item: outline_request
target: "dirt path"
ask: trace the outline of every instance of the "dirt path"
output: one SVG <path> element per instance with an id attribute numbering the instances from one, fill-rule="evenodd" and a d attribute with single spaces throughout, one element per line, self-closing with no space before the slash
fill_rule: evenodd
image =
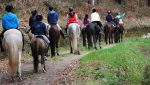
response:
<path id="1" fill-rule="evenodd" d="M 32 59 L 28 61 L 23 62 L 22 67 L 22 71 L 23 81 L 21 82 L 16 81 L 12 83 L 10 80 L 11 79 L 7 76 L 9 76 L 7 72 L 5 73 L 0 74 L 1 75 L 0 80 L 0 85 L 55 85 L 65 81 L 65 75 L 66 75 L 71 72 L 73 68 L 77 65 L 78 65 L 79 61 L 78 60 L 83 56 L 87 54 L 87 52 L 83 52 L 82 55 L 78 55 L 70 54 L 65 57 L 63 57 L 59 59 L 48 61 L 46 61 L 47 72 L 46 73 L 42 73 L 40 66 L 39 69 L 40 69 L 39 73 L 33 73 L 33 70 Z M 2 63 L 4 63 L 8 62 L 6 61 L 4 62 Z M 6 66 L 5 63 L 4 65 Z M 4 70 L 6 70 L 5 68 Z"/>
<path id="2" fill-rule="evenodd" d="M 27 61 L 21 61 L 23 62 L 22 65 L 22 74 L 23 80 L 22 82 L 14 81 L 16 82 L 11 82 L 9 77 L 10 75 L 6 72 L 4 71 L 7 70 L 7 65 L 5 64 L 9 61 L 6 60 L 0 63 L 0 64 L 4 64 L 2 68 L 6 68 L 4 69 L 0 69 L 0 85 L 58 85 L 62 84 L 66 85 L 66 81 L 67 76 L 78 64 L 79 66 L 79 59 L 85 55 L 89 53 L 90 52 L 82 52 L 81 55 L 77 55 L 71 54 L 66 55 L 66 57 L 63 57 L 55 60 L 55 59 L 50 60 L 52 61 L 46 61 L 47 72 L 46 73 L 42 73 L 40 66 L 39 69 L 39 73 L 33 73 L 33 68 L 32 59 L 31 59 Z M 107 46 L 103 48 L 108 48 L 112 46 Z M 69 84 L 67 84 L 67 85 L 71 85 Z"/>

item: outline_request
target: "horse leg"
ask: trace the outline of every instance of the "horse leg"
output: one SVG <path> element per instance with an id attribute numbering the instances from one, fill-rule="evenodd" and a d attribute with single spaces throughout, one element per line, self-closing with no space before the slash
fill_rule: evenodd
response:
<path id="1" fill-rule="evenodd" d="M 21 72 L 21 56 L 22 52 L 20 50 L 19 55 L 19 61 L 18 70 L 18 74 L 17 74 L 19 78 L 19 81 L 22 81 Z"/>
<path id="2" fill-rule="evenodd" d="M 107 39 L 108 39 L 108 35 L 109 34 L 105 33 L 105 43 L 108 44 Z"/>
<path id="3" fill-rule="evenodd" d="M 46 71 L 45 63 L 45 59 L 44 55 L 46 54 L 42 54 L 41 57 L 41 64 L 43 73 L 47 72 Z"/>
<path id="4" fill-rule="evenodd" d="M 71 39 L 69 39 L 70 45 L 70 53 L 73 53 L 72 43 Z"/>
<path id="5" fill-rule="evenodd" d="M 56 45 L 56 51 L 58 57 L 59 55 L 59 51 L 58 53 L 59 49 L 58 51 L 58 45 Z"/>
<path id="6" fill-rule="evenodd" d="M 78 36 L 77 43 L 78 55 L 80 55 L 79 42 L 80 44 L 79 40 L 80 42 L 79 38 Z"/>
<path id="7" fill-rule="evenodd" d="M 82 30 L 83 42 L 83 46 L 86 46 L 86 33 L 84 31 L 86 30 Z"/>
<path id="8" fill-rule="evenodd" d="M 91 36 L 89 35 L 87 36 L 88 42 L 88 49 L 90 49 L 91 45 Z"/>
<path id="9" fill-rule="evenodd" d="M 96 40 L 97 36 L 95 35 L 93 35 L 93 39 L 94 47 L 97 51 L 96 43 Z"/>
<path id="10" fill-rule="evenodd" d="M 101 45 L 101 34 L 99 34 L 98 38 L 99 36 L 99 47 L 102 48 Z"/>

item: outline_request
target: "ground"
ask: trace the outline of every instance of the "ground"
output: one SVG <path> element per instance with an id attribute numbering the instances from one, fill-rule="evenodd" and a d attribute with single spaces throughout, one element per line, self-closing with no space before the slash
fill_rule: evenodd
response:
<path id="1" fill-rule="evenodd" d="M 1 85 L 19 85 L 17 84 L 22 85 L 61 85 L 59 84 L 64 85 L 71 85 L 74 83 L 70 81 L 74 80 L 70 78 L 69 75 L 72 71 L 74 69 L 79 65 L 79 59 L 85 55 L 91 52 L 92 51 L 83 51 L 82 50 L 81 55 L 68 54 L 64 57 L 58 58 L 59 59 L 54 58 L 50 60 L 46 61 L 46 65 L 47 71 L 46 73 L 42 73 L 40 66 L 39 69 L 39 73 L 33 73 L 33 69 L 32 60 L 30 57 L 28 60 L 24 60 L 23 58 L 22 63 L 22 74 L 23 80 L 22 82 L 14 81 L 16 82 L 11 82 L 10 80 L 10 76 L 8 72 L 7 71 L 7 62 L 9 61 L 5 60 L 2 60 L 0 63 L 0 81 Z M 111 45 L 110 46 L 106 46 L 103 48 L 107 48 L 113 46 Z"/>
<path id="2" fill-rule="evenodd" d="M 11 82 L 10 79 L 8 72 L 6 71 L 7 69 L 7 60 L 0 63 L 2 67 L 0 69 L 1 73 L 0 74 L 0 81 L 1 85 L 10 85 L 8 84 L 14 85 L 18 84 L 25 85 L 55 85 L 61 83 L 65 83 L 65 77 L 71 72 L 74 67 L 76 67 L 77 64 L 78 66 L 79 61 L 78 61 L 80 57 L 84 56 L 84 55 L 88 53 L 82 52 L 82 55 L 79 55 L 69 54 L 65 57 L 58 59 L 57 60 L 53 59 L 50 61 L 46 61 L 46 65 L 47 71 L 46 73 L 42 73 L 42 71 L 40 71 L 40 72 L 36 74 L 37 73 L 33 73 L 33 70 L 32 59 L 30 59 L 26 61 L 21 61 L 23 62 L 22 65 L 22 72 L 23 80 L 22 82 L 14 81 L 16 82 Z M 40 68 L 39 68 L 40 70 L 42 69 Z"/>

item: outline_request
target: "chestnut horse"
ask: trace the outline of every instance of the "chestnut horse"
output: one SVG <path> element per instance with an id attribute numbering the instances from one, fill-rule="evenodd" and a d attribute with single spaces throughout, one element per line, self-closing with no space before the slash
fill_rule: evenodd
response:
<path id="1" fill-rule="evenodd" d="M 50 44 L 46 43 L 43 39 L 43 36 L 34 36 L 33 34 L 33 38 L 31 40 L 31 48 L 33 59 L 33 61 L 34 65 L 33 63 L 34 67 L 34 71 L 37 72 L 38 72 L 38 67 L 39 59 L 38 59 L 40 55 L 41 59 L 41 63 L 43 72 L 46 72 L 45 61 L 45 57 L 47 53 L 49 45 Z"/>
<path id="2" fill-rule="evenodd" d="M 59 54 L 58 50 L 59 51 L 58 49 L 60 37 L 60 30 L 57 25 L 53 25 L 53 27 L 52 25 L 49 31 L 49 37 L 51 50 L 51 57 L 54 57 L 56 53 L 58 56 Z"/>
<path id="3" fill-rule="evenodd" d="M 109 40 L 109 44 L 112 44 L 114 41 L 114 29 L 112 23 L 109 22 L 108 21 L 104 27 L 105 41 L 107 45 Z"/>
<path id="4" fill-rule="evenodd" d="M 19 77 L 19 80 L 22 80 L 21 75 L 21 59 L 22 53 L 23 41 L 22 37 L 23 39 L 21 32 L 19 30 L 15 29 L 9 29 L 11 30 L 7 30 L 4 34 L 3 43 L 2 43 L 4 48 L 8 55 L 9 63 L 9 69 L 11 73 L 12 80 L 14 80 L 14 77 L 17 72 L 17 76 Z"/>

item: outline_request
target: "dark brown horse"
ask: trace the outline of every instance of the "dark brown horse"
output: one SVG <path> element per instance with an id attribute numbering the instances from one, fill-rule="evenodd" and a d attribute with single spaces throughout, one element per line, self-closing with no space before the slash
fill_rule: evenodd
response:
<path id="1" fill-rule="evenodd" d="M 93 48 L 93 44 L 94 44 L 94 48 L 97 49 L 97 48 L 96 44 L 98 39 L 99 39 L 99 45 L 101 49 L 100 41 L 101 43 L 101 37 L 100 33 L 101 29 L 96 23 L 90 23 L 85 29 L 87 37 L 88 45 L 89 50 L 92 46 Z"/>
<path id="2" fill-rule="evenodd" d="M 38 72 L 38 67 L 39 59 L 38 59 L 40 55 L 41 57 L 41 63 L 43 72 L 46 72 L 45 61 L 45 57 L 47 53 L 48 47 L 49 47 L 48 43 L 47 43 L 44 41 L 42 36 L 34 36 L 33 34 L 33 38 L 31 40 L 31 48 L 33 59 L 34 67 L 34 71 L 37 72 Z"/>
<path id="3" fill-rule="evenodd" d="M 83 28 L 82 26 L 81 32 L 83 40 L 83 46 L 85 46 L 86 48 L 87 41 L 86 37 L 87 39 L 86 35 L 87 37 L 86 32 L 86 26 L 84 26 Z"/>
<path id="4" fill-rule="evenodd" d="M 122 42 L 123 40 L 123 35 L 124 29 L 123 24 L 119 24 L 119 22 L 115 30 L 115 32 L 114 39 L 115 43 Z"/>
<path id="5" fill-rule="evenodd" d="M 52 25 L 49 31 L 49 37 L 51 50 L 51 57 L 54 57 L 57 52 L 57 55 L 59 55 L 58 49 L 59 45 L 60 35 L 60 31 L 57 25 L 54 25 L 53 27 Z"/>
<path id="6" fill-rule="evenodd" d="M 104 27 L 105 41 L 107 45 L 108 43 L 109 40 L 109 44 L 113 43 L 114 39 L 114 29 L 112 23 L 107 22 L 105 26 Z"/>

